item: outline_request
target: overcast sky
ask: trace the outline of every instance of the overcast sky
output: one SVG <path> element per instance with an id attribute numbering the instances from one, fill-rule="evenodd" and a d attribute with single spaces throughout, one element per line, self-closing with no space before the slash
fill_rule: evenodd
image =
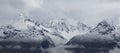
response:
<path id="1" fill-rule="evenodd" d="M 117 23 L 120 20 L 118 19 L 120 16 L 120 0 L 0 0 L 0 25 L 4 24 L 8 24 L 16 22 L 16 21 L 20 20 L 19 16 L 21 12 L 22 13 L 25 15 L 30 17 L 31 18 L 41 22 L 45 22 L 51 19 L 56 18 L 70 18 L 78 20 L 87 24 L 93 25 L 105 19 L 111 22 Z"/>

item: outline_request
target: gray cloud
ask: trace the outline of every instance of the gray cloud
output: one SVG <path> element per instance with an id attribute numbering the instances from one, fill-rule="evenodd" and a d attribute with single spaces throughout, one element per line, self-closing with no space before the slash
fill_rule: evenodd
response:
<path id="1" fill-rule="evenodd" d="M 46 20 L 49 20 L 55 18 L 70 18 L 80 20 L 80 21 L 85 23 L 88 24 L 92 25 L 96 24 L 100 21 L 104 19 L 106 19 L 110 22 L 113 22 L 114 20 L 118 20 L 119 16 L 120 17 L 119 13 L 120 15 L 120 11 L 119 8 L 120 10 L 119 4 L 120 6 L 120 1 L 118 0 L 73 0 L 75 1 L 71 0 L 38 0 L 34 2 L 37 2 L 37 4 L 33 2 L 33 3 L 27 0 L 0 0 L 0 21 L 8 24 L 9 20 L 13 20 L 11 21 L 10 22 L 14 22 L 14 20 L 12 19 L 18 20 L 18 18 L 17 18 L 20 12 L 22 12 L 30 17 L 39 21 L 42 22 Z M 5 20 L 7 21 L 2 21 Z M 30 0 L 32 1 L 34 0 Z M 116 21 L 115 23 L 117 23 Z"/>

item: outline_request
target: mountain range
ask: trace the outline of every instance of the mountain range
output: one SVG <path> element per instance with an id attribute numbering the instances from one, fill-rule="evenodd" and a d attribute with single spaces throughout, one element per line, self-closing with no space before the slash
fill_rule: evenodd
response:
<path id="1" fill-rule="evenodd" d="M 63 45 L 72 45 L 70 44 L 75 45 L 82 45 L 80 44 L 88 45 L 92 43 L 92 45 L 96 45 L 97 44 L 96 43 L 108 45 L 117 44 L 119 47 L 120 43 L 119 45 L 120 36 L 119 31 L 119 27 L 116 27 L 113 25 L 104 20 L 99 23 L 95 27 L 91 27 L 79 21 L 78 21 L 71 19 L 63 19 L 65 18 L 56 19 L 52 20 L 47 23 L 42 24 L 34 20 L 28 18 L 24 18 L 26 19 L 20 20 L 22 21 L 17 23 L 17 28 L 16 25 L 9 25 L 1 26 L 0 29 L 0 41 L 18 41 L 27 42 L 34 41 L 32 42 L 36 41 L 41 42 L 47 41 L 48 45 L 56 46 Z M 23 26 L 18 26 L 20 24 L 25 25 Z M 19 29 L 20 27 L 24 29 Z M 93 44 L 94 42 L 95 44 Z"/>

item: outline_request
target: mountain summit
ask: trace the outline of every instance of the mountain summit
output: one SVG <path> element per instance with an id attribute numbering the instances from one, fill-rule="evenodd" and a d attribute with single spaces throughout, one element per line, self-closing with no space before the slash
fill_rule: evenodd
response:
<path id="1" fill-rule="evenodd" d="M 107 21 L 104 20 L 99 23 L 98 24 L 92 31 L 95 31 L 93 32 L 97 31 L 97 32 L 102 34 L 106 34 L 110 33 L 115 30 L 115 27 L 107 22 Z"/>

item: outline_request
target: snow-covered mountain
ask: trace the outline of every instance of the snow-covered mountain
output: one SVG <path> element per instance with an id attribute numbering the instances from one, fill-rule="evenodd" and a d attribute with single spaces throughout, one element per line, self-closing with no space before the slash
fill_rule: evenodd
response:
<path id="1" fill-rule="evenodd" d="M 7 26 L 3 26 L 0 28 L 0 32 L 1 36 L 0 34 L 1 40 L 2 38 L 5 39 L 9 39 L 11 40 L 18 39 L 15 41 L 20 40 L 22 41 L 28 39 L 27 41 L 38 40 L 42 40 L 46 39 L 52 44 L 58 45 L 62 45 L 66 43 L 67 41 L 68 43 L 66 44 L 73 44 L 75 42 L 76 44 L 77 40 L 79 43 L 80 41 L 85 42 L 90 42 L 88 41 L 93 42 L 91 41 L 99 43 L 97 42 L 100 42 L 106 43 L 106 42 L 110 43 L 112 42 L 113 44 L 114 40 L 113 34 L 116 35 L 114 36 L 118 38 L 116 39 L 120 39 L 117 37 L 119 37 L 119 33 L 116 33 L 115 31 L 115 27 L 112 25 L 108 23 L 106 22 L 108 21 L 101 21 L 95 28 L 91 29 L 92 28 L 84 24 L 79 21 L 74 20 L 70 19 L 57 19 L 53 20 L 46 24 L 41 24 L 38 22 L 31 19 L 26 18 L 22 20 L 24 22 L 18 22 L 17 24 L 19 25 L 19 23 L 21 24 L 22 23 L 25 25 L 23 26 L 27 28 L 23 30 L 21 29 L 16 29 L 16 26 L 9 25 Z M 20 27 L 22 27 L 21 25 Z M 94 41 L 95 40 L 97 41 Z"/>
<path id="2" fill-rule="evenodd" d="M 117 42 L 116 37 L 120 37 L 120 35 L 115 33 L 115 31 L 114 33 L 115 29 L 114 26 L 110 24 L 106 21 L 100 21 L 102 22 L 98 23 L 98 25 L 93 29 L 89 32 L 85 34 L 81 35 L 74 36 L 67 44 L 68 45 L 84 45 L 86 47 L 90 46 L 91 47 L 112 47 L 110 48 L 115 47 L 116 44 L 117 46 Z"/>
<path id="3" fill-rule="evenodd" d="M 64 31 L 68 33 L 70 32 L 79 31 L 80 32 L 89 31 L 90 27 L 88 27 L 88 26 L 84 24 L 79 21 L 73 19 L 69 19 L 59 18 L 60 19 L 55 19 L 49 22 L 47 26 L 47 27 L 52 28 L 57 31 Z"/>
<path id="4" fill-rule="evenodd" d="M 46 48 L 48 46 L 49 48 L 50 45 L 53 46 L 55 45 L 53 41 L 50 37 L 51 36 L 49 36 L 46 34 L 44 34 L 48 32 L 48 30 L 39 24 L 31 21 L 30 19 L 25 19 L 24 21 L 26 25 L 27 28 L 28 26 L 28 29 L 24 30 L 19 30 L 15 29 L 15 27 L 10 25 L 4 26 L 3 25 L 0 29 L 0 41 L 13 41 L 17 42 L 15 41 L 20 42 L 39 42 L 40 44 L 44 44 L 45 45 L 46 43 Z"/>
<path id="5" fill-rule="evenodd" d="M 42 35 L 43 37 L 46 36 L 44 37 L 49 37 L 48 40 L 49 38 L 57 45 L 59 45 L 64 44 L 74 36 L 78 34 L 83 34 L 89 31 L 90 28 L 86 25 L 78 21 L 70 19 L 62 19 L 64 18 L 60 19 L 55 19 L 46 24 L 41 24 L 38 22 L 34 20 L 27 18 L 22 17 L 22 19 L 14 24 L 12 27 L 14 28 L 13 31 L 14 29 L 19 31 L 16 36 L 14 34 L 14 37 L 17 37 L 19 40 L 19 36 L 21 40 L 22 37 L 25 37 L 27 39 L 28 38 L 32 39 L 37 40 L 41 39 Z M 5 30 L 9 30 L 7 29 L 3 28 Z M 4 35 L 3 36 L 7 37 L 8 36 Z M 2 34 L 2 32 L 0 33 Z M 2 35 L 0 36 L 2 37 Z"/>
<path id="6" fill-rule="evenodd" d="M 48 21 L 50 22 L 46 24 L 42 24 L 47 28 L 49 28 L 53 30 L 55 35 L 55 33 L 56 33 L 60 35 L 66 39 L 67 41 L 71 39 L 72 37 L 77 35 L 78 34 L 83 34 L 89 32 L 91 29 L 92 28 L 84 24 L 79 21 L 72 19 L 56 18 L 58 19 L 54 19 L 50 21 Z"/>
<path id="7" fill-rule="evenodd" d="M 92 31 L 96 31 L 102 34 L 106 34 L 113 33 L 111 32 L 115 30 L 115 29 L 114 25 L 109 24 L 107 21 L 104 20 L 100 22 Z"/>
<path id="8" fill-rule="evenodd" d="M 63 47 L 64 49 L 64 44 L 69 45 L 82 45 L 80 44 L 90 46 L 92 45 L 93 46 L 103 45 L 101 46 L 108 46 L 112 47 L 116 46 L 116 43 L 119 47 L 120 45 L 120 32 L 119 34 L 120 30 L 119 27 L 116 27 L 106 21 L 105 20 L 100 22 L 97 26 L 92 29 L 92 28 L 79 21 L 71 19 L 56 19 L 52 20 L 48 23 L 41 24 L 38 22 L 34 20 L 26 18 L 25 18 L 22 20 L 17 22 L 13 25 L 9 25 L 3 26 L 0 27 L 0 41 L 14 41 L 33 42 L 37 41 L 42 43 L 45 44 L 44 42 L 47 42 L 48 46 L 47 44 L 48 47 L 51 46 L 61 46 L 59 45 L 63 46 L 62 49 Z M 19 29 L 19 28 L 23 28 L 24 29 Z"/>
<path id="9" fill-rule="evenodd" d="M 47 40 L 52 44 L 56 43 L 56 41 L 58 45 L 59 43 L 60 39 L 61 40 L 65 40 L 64 39 L 63 35 L 62 37 L 60 33 L 56 32 L 49 28 L 44 27 L 44 26 L 37 22 L 31 19 L 26 19 L 22 20 L 20 20 L 24 22 L 18 22 L 17 25 L 22 24 L 23 25 L 24 23 L 24 26 L 22 27 L 23 26 L 16 27 L 16 25 L 11 26 L 13 25 L 2 26 L 0 29 L 0 32 L 1 36 L 0 34 L 1 40 L 5 40 L 20 41 L 25 41 L 23 40 L 30 41 L 38 41 Z M 24 27 L 26 28 L 23 29 L 15 29 L 20 27 L 23 28 Z M 59 39 L 59 40 L 55 40 L 58 39 Z"/>
<path id="10" fill-rule="evenodd" d="M 50 37 L 54 42 L 57 46 L 59 44 L 60 45 L 61 43 L 62 45 L 65 40 L 64 36 L 59 32 L 54 30 L 51 28 L 46 27 L 43 25 L 37 22 L 33 21 L 29 19 L 25 19 L 25 22 L 30 30 L 30 31 L 36 29 L 34 30 L 39 30 L 43 31 L 44 35 L 46 35 Z M 59 41 L 64 40 L 61 42 Z M 57 40 L 56 41 L 56 39 L 57 39 Z"/>

